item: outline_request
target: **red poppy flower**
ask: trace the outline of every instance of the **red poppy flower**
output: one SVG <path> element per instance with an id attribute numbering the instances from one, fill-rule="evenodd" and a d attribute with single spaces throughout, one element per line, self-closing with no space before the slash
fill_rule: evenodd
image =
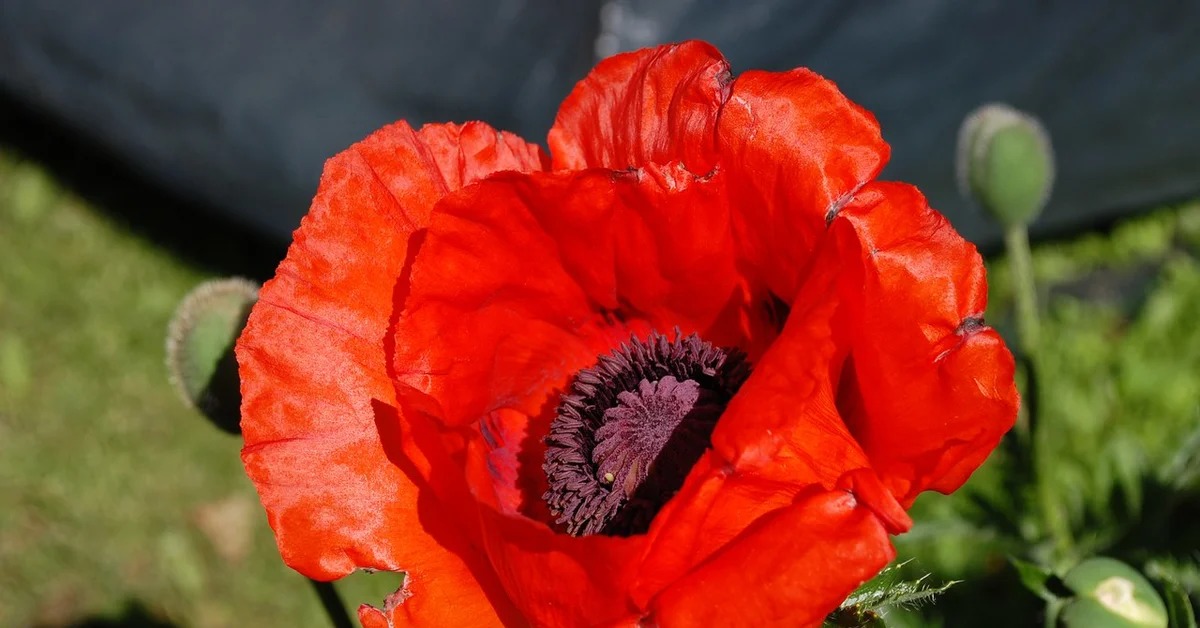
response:
<path id="1" fill-rule="evenodd" d="M 997 333 L 984 325 L 985 275 L 977 252 L 910 185 L 872 182 L 889 155 L 874 118 L 811 71 L 731 73 L 724 59 L 708 44 L 693 42 L 618 55 L 603 62 L 567 98 L 549 135 L 550 153 L 481 124 L 386 127 L 328 162 L 315 200 L 275 278 L 266 284 L 237 347 L 243 394 L 244 463 L 260 494 L 285 562 L 310 578 L 335 579 L 358 569 L 405 571 L 406 584 L 379 609 L 363 606 L 359 618 L 367 625 L 520 625 L 816 623 L 895 555 L 888 538 L 912 525 L 905 510 L 922 490 L 953 491 L 982 462 L 1014 420 L 1017 404 L 1011 357 Z"/>

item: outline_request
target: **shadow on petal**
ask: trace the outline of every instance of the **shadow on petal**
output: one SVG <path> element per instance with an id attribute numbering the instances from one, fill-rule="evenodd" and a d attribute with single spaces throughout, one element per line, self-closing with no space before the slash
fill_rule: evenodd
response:
<path id="1" fill-rule="evenodd" d="M 441 557 L 433 555 L 420 556 L 419 564 L 405 565 L 407 576 L 405 588 L 411 595 L 401 604 L 420 608 L 406 610 L 415 620 L 428 621 L 430 617 L 448 618 L 447 612 L 474 622 L 467 610 L 446 608 L 448 604 L 466 606 L 459 601 L 461 597 L 474 598 L 472 588 L 478 589 L 499 618 L 506 624 L 519 617 L 482 550 L 472 540 L 478 538 L 476 508 L 470 504 L 449 504 L 441 501 L 415 463 L 406 453 L 402 444 L 405 438 L 405 424 L 398 409 L 377 400 L 372 400 L 376 425 L 387 459 L 411 477 L 418 490 L 417 517 L 423 532 L 437 544 L 437 548 L 461 560 L 461 565 L 450 565 Z M 448 582 L 464 567 L 473 582 L 464 582 L 460 576 L 457 582 Z M 430 465 L 429 473 L 454 473 L 452 469 L 441 468 Z"/>

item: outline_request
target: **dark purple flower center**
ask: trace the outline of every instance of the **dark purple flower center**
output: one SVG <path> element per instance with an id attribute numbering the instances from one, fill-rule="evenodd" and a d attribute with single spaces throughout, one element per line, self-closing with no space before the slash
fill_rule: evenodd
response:
<path id="1" fill-rule="evenodd" d="M 710 436 L 726 405 L 748 376 L 750 368 L 744 353 L 736 349 L 722 350 L 693 335 L 671 339 L 654 332 L 645 342 L 635 338 L 599 359 L 597 364 L 578 373 L 569 393 L 564 396 L 549 430 L 544 468 L 550 489 L 542 496 L 567 532 L 575 536 L 599 533 L 622 536 L 646 532 L 654 515 L 680 487 L 688 472 L 710 444 Z"/>

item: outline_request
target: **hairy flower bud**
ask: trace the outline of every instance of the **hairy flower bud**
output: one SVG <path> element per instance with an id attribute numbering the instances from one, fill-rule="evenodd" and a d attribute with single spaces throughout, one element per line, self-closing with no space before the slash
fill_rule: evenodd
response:
<path id="1" fill-rule="evenodd" d="M 987 104 L 977 109 L 965 119 L 959 133 L 956 165 L 960 189 L 1003 225 L 1026 225 L 1032 222 L 1043 209 L 1050 195 L 1055 175 L 1054 157 L 1049 137 L 1040 122 L 1034 117 L 1003 104 Z"/>
<path id="2" fill-rule="evenodd" d="M 230 432 L 238 432 L 240 397 L 237 367 L 232 352 L 234 342 L 243 329 L 251 308 L 258 298 L 258 284 L 245 279 L 230 278 L 204 282 L 191 291 L 181 302 L 168 326 L 166 345 L 166 362 L 169 379 L 185 403 L 199 410 L 219 427 Z"/>

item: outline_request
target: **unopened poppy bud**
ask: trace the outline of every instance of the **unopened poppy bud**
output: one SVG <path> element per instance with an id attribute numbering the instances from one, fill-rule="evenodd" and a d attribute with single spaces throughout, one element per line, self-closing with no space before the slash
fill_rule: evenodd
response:
<path id="1" fill-rule="evenodd" d="M 240 393 L 236 362 L 233 356 L 233 344 L 244 326 L 251 308 L 257 300 L 258 284 L 245 279 L 231 278 L 208 281 L 198 286 L 181 301 L 168 327 L 166 343 L 166 363 L 170 380 L 185 403 L 197 409 L 224 431 L 239 432 Z"/>
<path id="2" fill-rule="evenodd" d="M 1051 191 L 1055 174 L 1054 158 L 1049 136 L 1036 118 L 1003 104 L 988 104 L 977 109 L 965 119 L 959 133 L 956 169 L 961 190 L 1005 226 L 1026 225 L 1032 222 L 1045 206 Z"/>
<path id="3" fill-rule="evenodd" d="M 1165 605 L 1151 584 L 1138 572 L 1122 562 L 1110 558 L 1094 557 L 1085 560 L 1071 570 L 1063 579 L 1066 586 L 1077 595 L 1063 609 L 1060 619 L 1063 626 L 1104 628 L 1111 627 L 1154 627 L 1167 628 L 1168 622 Z"/>

